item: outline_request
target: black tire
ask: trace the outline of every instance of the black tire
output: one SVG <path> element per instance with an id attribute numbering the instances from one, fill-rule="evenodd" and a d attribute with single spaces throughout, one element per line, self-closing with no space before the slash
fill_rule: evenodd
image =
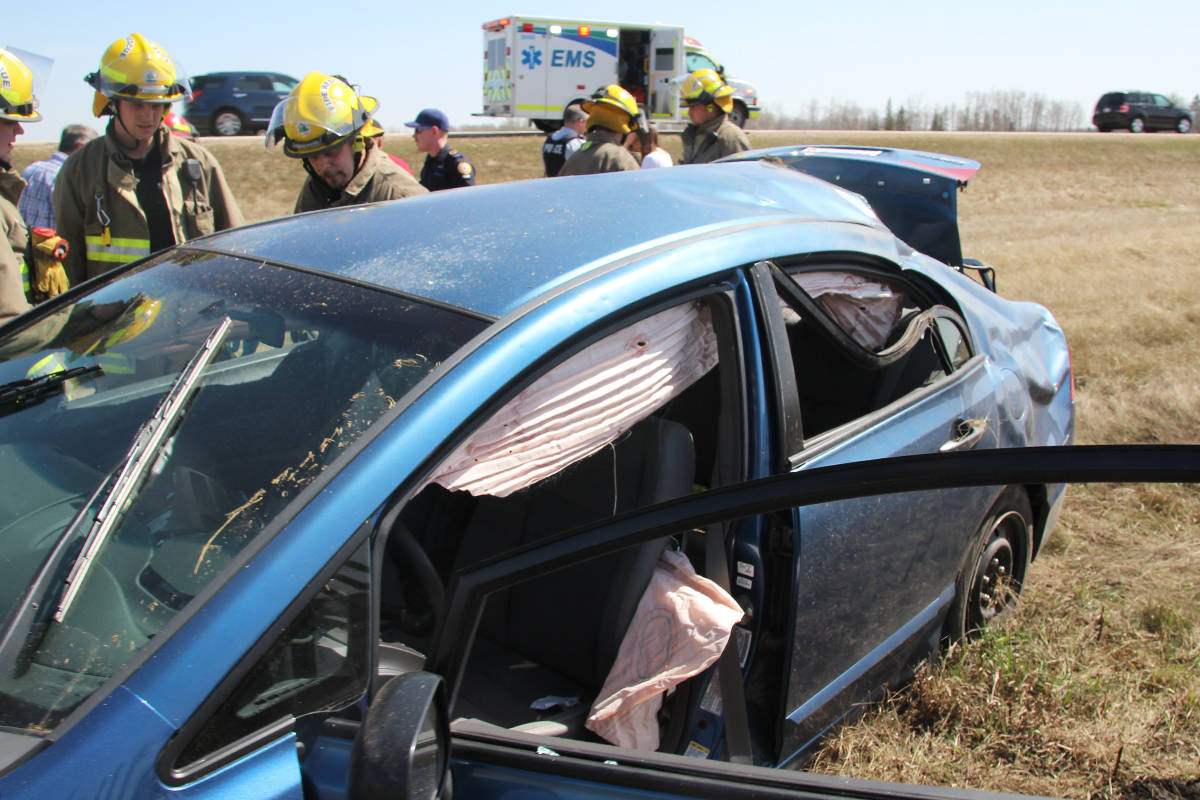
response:
<path id="1" fill-rule="evenodd" d="M 1007 487 L 992 505 L 976 533 L 967 557 L 956 580 L 956 592 L 945 622 L 944 637 L 947 644 L 975 637 L 986 627 L 1007 617 L 1013 612 L 1028 569 L 1032 540 L 1032 509 L 1026 492 L 1018 487 Z"/>
<path id="2" fill-rule="evenodd" d="M 1179 133 L 1184 134 L 1189 132 L 1191 128 L 1191 120 L 1186 117 L 1181 117 L 1176 124 L 1176 131 Z"/>
<path id="3" fill-rule="evenodd" d="M 1111 127 L 1107 126 L 1098 126 L 1097 125 L 1099 132 L 1106 133 L 1111 131 Z"/>
<path id="4" fill-rule="evenodd" d="M 1145 121 L 1141 116 L 1130 119 L 1129 130 L 1133 133 L 1142 133 L 1146 131 L 1146 126 Z"/>
<path id="5" fill-rule="evenodd" d="M 740 102 L 735 101 L 732 109 L 728 114 L 730 120 L 740 128 L 744 129 L 748 120 L 748 112 L 746 106 Z"/>
<path id="6" fill-rule="evenodd" d="M 247 122 L 243 115 L 235 109 L 229 108 L 222 108 L 213 114 L 210 127 L 213 134 L 220 136 L 239 136 L 247 130 Z"/>

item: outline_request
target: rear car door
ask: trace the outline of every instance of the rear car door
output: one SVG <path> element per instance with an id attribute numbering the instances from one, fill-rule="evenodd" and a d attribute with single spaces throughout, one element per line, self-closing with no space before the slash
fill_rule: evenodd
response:
<path id="1" fill-rule="evenodd" d="M 917 285 L 905 281 L 894 267 L 839 262 L 786 269 L 764 261 L 753 268 L 775 375 L 777 437 L 786 469 L 797 471 L 868 459 L 995 446 L 995 394 L 983 357 L 974 355 L 966 325 L 954 311 L 936 303 Z M 803 747 L 844 714 L 851 703 L 873 687 L 900 677 L 938 645 L 942 612 L 953 597 L 953 582 L 970 540 L 994 490 L 975 488 L 904 494 L 817 505 L 795 510 L 792 520 L 792 637 L 781 732 L 781 759 Z"/>

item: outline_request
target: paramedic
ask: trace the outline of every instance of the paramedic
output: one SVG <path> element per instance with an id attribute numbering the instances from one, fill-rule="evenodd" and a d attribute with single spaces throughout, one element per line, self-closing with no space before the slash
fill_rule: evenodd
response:
<path id="1" fill-rule="evenodd" d="M 282 140 L 284 155 L 301 160 L 309 176 L 301 190 L 294 208 L 295 213 L 327 208 L 403 198 L 426 193 L 413 177 L 389 159 L 375 140 L 365 134 L 377 104 L 374 98 L 358 95 L 343 79 L 312 71 L 275 108 L 265 137 L 268 150 Z"/>
<path id="2" fill-rule="evenodd" d="M 472 163 L 459 151 L 448 146 L 449 122 L 445 113 L 435 108 L 422 109 L 414 121 L 406 122 L 406 126 L 414 129 L 413 138 L 419 151 L 427 154 L 420 176 L 420 182 L 429 192 L 475 185 L 476 176 Z"/>
<path id="3" fill-rule="evenodd" d="M 565 162 L 559 176 L 590 174 L 640 169 L 637 160 L 622 145 L 624 136 L 637 128 L 641 118 L 638 107 L 632 96 L 619 85 L 611 84 L 594 93 L 591 100 L 583 104 L 583 109 L 588 112 L 586 142 Z"/>
<path id="4" fill-rule="evenodd" d="M 727 113 L 732 110 L 734 89 L 723 81 L 719 74 L 711 69 L 701 69 L 690 74 L 681 86 L 681 96 L 688 108 L 689 123 L 681 134 L 683 146 L 681 164 L 696 164 L 707 163 L 737 152 L 748 150 L 750 146 L 746 134 L 728 118 Z"/>
<path id="5" fill-rule="evenodd" d="M 102 56 L 98 70 L 84 78 L 95 90 L 92 112 L 98 117 L 112 115 L 104 136 L 90 141 L 66 160 L 55 182 L 54 197 L 57 231 L 69 244 L 69 252 L 63 263 L 71 286 L 154 252 L 203 235 L 242 224 L 243 217 L 216 159 L 200 145 L 170 134 L 162 121 L 173 103 L 188 96 L 188 82 L 162 47 L 135 32 L 109 46 Z"/>

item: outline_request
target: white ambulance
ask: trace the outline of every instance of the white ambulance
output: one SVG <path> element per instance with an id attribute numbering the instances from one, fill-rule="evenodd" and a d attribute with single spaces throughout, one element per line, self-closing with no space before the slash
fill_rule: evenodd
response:
<path id="1" fill-rule="evenodd" d="M 656 123 L 686 123 L 686 112 L 677 100 L 678 80 L 694 69 L 715 67 L 735 89 L 732 120 L 741 126 L 760 112 L 756 89 L 751 84 L 724 75 L 724 68 L 679 26 L 600 22 L 523 16 L 510 16 L 484 23 L 483 115 L 528 119 L 544 131 L 557 129 L 565 106 L 588 99 L 596 89 L 617 82 L 630 92 Z"/>

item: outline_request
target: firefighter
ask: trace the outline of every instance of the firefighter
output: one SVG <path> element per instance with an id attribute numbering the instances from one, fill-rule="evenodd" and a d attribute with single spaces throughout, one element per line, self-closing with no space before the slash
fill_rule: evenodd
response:
<path id="1" fill-rule="evenodd" d="M 93 140 L 68 158 L 55 182 L 54 199 L 58 232 L 71 247 L 64 264 L 72 285 L 172 245 L 243 223 L 242 215 L 216 159 L 200 145 L 171 134 L 162 122 L 172 103 L 189 96 L 187 78 L 178 73 L 165 49 L 135 32 L 109 46 L 102 56 L 98 70 L 84 78 L 95 91 L 92 111 L 97 118 L 112 115 L 104 136 Z"/>
<path id="2" fill-rule="evenodd" d="M 611 84 L 595 92 L 590 100 L 583 104 L 584 111 L 588 113 L 586 140 L 575 153 L 568 158 L 559 172 L 559 176 L 580 175 L 640 169 L 637 160 L 622 145 L 625 135 L 638 128 L 642 119 L 637 105 L 631 94 L 619 85 Z"/>
<path id="3" fill-rule="evenodd" d="M 681 134 L 684 149 L 680 164 L 698 164 L 711 162 L 727 155 L 750 149 L 749 141 L 745 133 L 726 116 L 732 110 L 734 89 L 726 83 L 714 69 L 702 69 L 691 73 L 684 81 L 681 87 L 681 96 L 688 109 L 689 123 Z"/>
<path id="4" fill-rule="evenodd" d="M 292 89 L 292 93 L 275 107 L 266 136 L 268 150 L 282 140 L 284 155 L 300 159 L 309 175 L 297 199 L 294 211 L 299 212 L 407 197 L 427 192 L 409 173 L 389 159 L 374 139 L 365 134 L 377 104 L 374 98 L 361 97 L 344 81 L 334 76 L 312 71 Z"/>
<path id="5" fill-rule="evenodd" d="M 0 235 L 0 293 L 0 322 L 28 309 L 27 293 L 31 290 L 26 258 L 28 243 L 28 231 L 17 209 L 17 203 L 25 184 L 19 175 L 10 168 L 16 138 L 24 132 L 22 123 L 39 121 L 41 117 L 37 110 L 37 102 L 32 89 L 32 74 L 26 65 L 7 50 L 0 48 Z"/>

